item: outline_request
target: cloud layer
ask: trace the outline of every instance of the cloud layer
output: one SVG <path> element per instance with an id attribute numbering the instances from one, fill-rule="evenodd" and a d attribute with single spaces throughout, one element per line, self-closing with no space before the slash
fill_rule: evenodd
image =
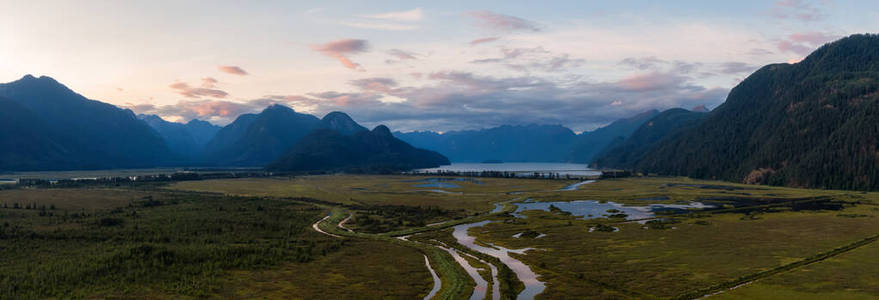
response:
<path id="1" fill-rule="evenodd" d="M 237 66 L 218 66 L 218 70 L 224 73 L 243 76 L 248 74 L 248 72 Z"/>
<path id="2" fill-rule="evenodd" d="M 707 88 L 693 84 L 688 76 L 656 72 L 644 73 L 611 82 L 554 82 L 539 77 L 527 76 L 504 78 L 482 76 L 467 72 L 432 72 L 425 77 L 430 83 L 423 86 L 403 86 L 392 78 L 378 77 L 353 80 L 349 84 L 357 90 L 353 92 L 340 92 L 332 91 L 289 96 L 267 96 L 260 101 L 270 100 L 319 114 L 337 110 L 349 112 L 358 121 L 369 125 L 386 124 L 398 130 L 415 130 L 429 128 L 447 130 L 481 128 L 506 124 L 562 124 L 578 130 L 593 129 L 614 120 L 655 108 L 690 107 L 706 104 L 715 106 L 722 102 L 728 90 L 721 88 Z M 406 100 L 401 102 L 389 102 L 384 99 L 389 96 Z"/>
<path id="3" fill-rule="evenodd" d="M 475 20 L 477 24 L 487 29 L 503 32 L 524 31 L 540 31 L 540 28 L 534 23 L 530 21 L 517 17 L 481 10 L 483 11 L 474 11 L 466 13 L 467 16 Z"/>
<path id="4" fill-rule="evenodd" d="M 312 49 L 325 55 L 336 59 L 343 64 L 346 68 L 353 69 L 362 69 L 361 65 L 354 62 L 349 59 L 348 56 L 368 51 L 369 45 L 366 40 L 356 39 L 341 39 L 343 40 L 338 40 L 319 45 L 312 46 Z"/>

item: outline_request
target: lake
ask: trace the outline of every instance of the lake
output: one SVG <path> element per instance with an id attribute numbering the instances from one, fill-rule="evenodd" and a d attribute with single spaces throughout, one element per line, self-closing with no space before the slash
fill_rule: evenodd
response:
<path id="1" fill-rule="evenodd" d="M 448 172 L 479 172 L 486 171 L 507 172 L 520 173 L 524 176 L 532 174 L 536 172 L 541 173 L 556 173 L 562 176 L 568 175 L 575 176 L 600 176 L 601 172 L 590 168 L 585 164 L 563 163 L 514 163 L 453 163 L 450 165 L 442 166 L 435 168 L 420 169 L 414 170 L 414 172 L 425 173 Z"/>

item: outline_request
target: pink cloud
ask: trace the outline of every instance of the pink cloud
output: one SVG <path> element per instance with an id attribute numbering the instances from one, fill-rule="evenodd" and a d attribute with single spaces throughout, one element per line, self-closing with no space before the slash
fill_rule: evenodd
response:
<path id="1" fill-rule="evenodd" d="M 793 18 L 805 22 L 819 21 L 827 16 L 820 8 L 816 7 L 815 3 L 816 1 L 800 0 L 781 0 L 776 2 L 772 10 L 772 15 L 777 18 L 784 19 Z M 817 1 L 818 3 L 823 3 L 826 1 Z"/>
<path id="2" fill-rule="evenodd" d="M 262 108 L 250 103 L 239 103 L 221 100 L 181 100 L 177 104 L 157 106 L 151 104 L 127 105 L 128 108 L 140 114 L 155 114 L 167 119 L 178 119 L 185 122 L 194 119 L 210 120 L 222 124 L 228 123 L 241 114 L 255 112 Z"/>
<path id="3" fill-rule="evenodd" d="M 801 55 L 806 55 L 823 44 L 837 39 L 841 36 L 817 32 L 806 32 L 804 33 L 796 33 L 790 34 L 787 38 L 780 41 L 777 44 L 778 49 L 784 52 L 792 52 Z"/>
<path id="4" fill-rule="evenodd" d="M 482 38 L 474 40 L 468 43 L 472 46 L 478 45 L 479 44 L 488 43 L 496 41 L 500 39 L 499 37 L 485 37 L 487 38 Z"/>
<path id="5" fill-rule="evenodd" d="M 325 44 L 312 46 L 312 49 L 325 55 L 336 59 L 342 63 L 346 68 L 353 69 L 361 69 L 361 65 L 354 62 L 349 59 L 347 56 L 368 51 L 369 46 L 367 40 L 353 39 L 343 39 L 341 40 L 333 41 Z"/>
<path id="6" fill-rule="evenodd" d="M 218 66 L 219 71 L 230 74 L 238 75 L 245 76 L 243 75 L 248 75 L 248 72 L 237 66 Z"/>
<path id="7" fill-rule="evenodd" d="M 837 39 L 841 36 L 831 34 L 827 34 L 819 32 L 807 32 L 803 33 L 795 33 L 788 36 L 791 41 L 798 42 L 808 43 L 814 45 L 820 45 Z"/>
<path id="8" fill-rule="evenodd" d="M 466 13 L 466 15 L 474 19 L 482 26 L 489 29 L 506 32 L 519 31 L 519 30 L 526 31 L 541 31 L 538 27 L 530 21 L 517 17 L 495 13 L 488 11 L 474 11 Z"/>
<path id="9" fill-rule="evenodd" d="M 226 92 L 221 90 L 209 88 L 199 88 L 193 87 L 186 83 L 182 82 L 175 82 L 168 86 L 175 90 L 179 94 L 189 98 L 213 97 L 214 98 L 225 98 L 229 94 Z"/>
<path id="10" fill-rule="evenodd" d="M 217 80 L 211 77 L 204 77 L 206 78 L 202 78 L 202 82 L 201 87 L 204 88 L 216 88 L 216 84 L 219 82 Z"/>

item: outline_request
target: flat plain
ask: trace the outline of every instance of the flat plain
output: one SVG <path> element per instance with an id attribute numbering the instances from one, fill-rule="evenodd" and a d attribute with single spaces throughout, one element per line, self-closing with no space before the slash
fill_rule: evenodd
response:
<path id="1" fill-rule="evenodd" d="M 452 226 L 488 220 L 492 222 L 467 231 L 481 245 L 530 250 L 510 255 L 526 264 L 547 287 L 536 298 L 633 298 L 688 299 L 710 295 L 717 298 L 868 298 L 878 296 L 879 275 L 871 259 L 879 248 L 879 219 L 876 193 L 770 187 L 676 178 L 651 177 L 601 180 L 564 191 L 574 180 L 400 176 L 333 175 L 286 178 L 233 179 L 171 182 L 165 185 L 93 186 L 74 188 L 21 188 L 0 191 L 0 246 L 7 255 L 0 257 L 0 283 L 6 286 L 4 298 L 78 297 L 135 297 L 310 298 L 324 296 L 343 299 L 423 298 L 437 285 L 437 298 L 468 298 L 477 284 L 448 253 L 435 246 L 456 248 L 491 286 L 498 285 L 502 298 L 512 298 L 524 289 L 521 280 L 500 261 L 462 246 L 452 235 Z M 579 216 L 553 206 L 546 210 L 515 211 L 519 202 L 563 202 L 592 200 L 650 211 L 649 205 L 684 205 L 699 201 L 704 209 L 654 210 L 653 216 L 632 221 L 611 210 L 596 216 Z M 425 264 L 425 256 L 441 280 L 435 283 Z M 488 263 L 501 270 L 497 280 L 492 280 Z"/>

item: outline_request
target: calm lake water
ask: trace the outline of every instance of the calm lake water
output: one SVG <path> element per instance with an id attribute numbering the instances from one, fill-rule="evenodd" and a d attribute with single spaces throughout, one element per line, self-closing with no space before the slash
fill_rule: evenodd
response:
<path id="1" fill-rule="evenodd" d="M 436 168 L 422 169 L 414 170 L 417 172 L 436 172 L 440 171 L 461 172 L 471 172 L 492 171 L 505 172 L 528 173 L 540 172 L 541 173 L 557 173 L 561 175 L 582 176 L 599 176 L 601 172 L 590 168 L 585 164 L 561 163 L 499 163 L 495 164 L 489 163 L 452 163 L 451 165 L 441 166 Z"/>

